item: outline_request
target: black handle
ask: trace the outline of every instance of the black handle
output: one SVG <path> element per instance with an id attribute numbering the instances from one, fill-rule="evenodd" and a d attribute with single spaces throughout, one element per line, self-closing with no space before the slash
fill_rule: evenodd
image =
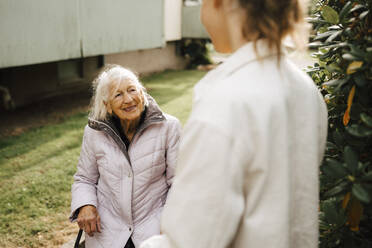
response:
<path id="1" fill-rule="evenodd" d="M 78 248 L 79 246 L 80 241 L 83 231 L 84 230 L 80 229 L 79 230 L 74 246 L 74 248 Z"/>

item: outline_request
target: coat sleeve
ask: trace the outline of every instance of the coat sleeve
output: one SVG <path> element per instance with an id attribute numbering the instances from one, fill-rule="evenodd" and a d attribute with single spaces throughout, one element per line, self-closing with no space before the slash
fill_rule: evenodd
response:
<path id="1" fill-rule="evenodd" d="M 176 176 L 162 216 L 161 230 L 162 234 L 149 239 L 142 244 L 140 248 L 166 248 L 175 247 L 179 248 L 202 247 L 228 247 L 235 235 L 242 217 L 244 209 L 244 165 L 248 157 L 247 150 L 247 144 L 243 144 L 228 135 L 221 129 L 203 121 L 192 121 L 187 124 L 181 141 L 179 159 Z"/>
<path id="2" fill-rule="evenodd" d="M 92 205 L 97 207 L 97 203 L 96 186 L 99 175 L 96 161 L 93 149 L 92 150 L 93 144 L 91 139 L 92 131 L 89 127 L 85 127 L 81 151 L 79 161 L 77 167 L 77 171 L 74 176 L 74 182 L 71 190 L 72 194 L 71 207 L 70 221 L 76 220 L 78 211 L 77 210 L 81 207 L 85 205 Z"/>
<path id="3" fill-rule="evenodd" d="M 174 175 L 177 162 L 177 159 L 179 144 L 181 130 L 181 126 L 180 122 L 176 119 L 175 119 L 170 128 L 168 135 L 166 147 L 166 177 L 168 186 L 172 185 Z"/>
<path id="4" fill-rule="evenodd" d="M 319 150 L 319 163 L 320 165 L 323 159 L 326 146 L 327 135 L 328 129 L 328 118 L 327 107 L 324 101 L 323 97 L 320 92 L 318 92 L 319 100 L 319 146 L 318 144 Z"/>

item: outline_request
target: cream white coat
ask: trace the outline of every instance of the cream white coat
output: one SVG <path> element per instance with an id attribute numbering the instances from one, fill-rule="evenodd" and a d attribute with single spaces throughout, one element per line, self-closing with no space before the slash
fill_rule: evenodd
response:
<path id="1" fill-rule="evenodd" d="M 185 127 L 181 140 L 176 177 L 163 212 L 161 228 L 162 235 L 152 237 L 142 244 L 141 248 L 159 247 L 164 248 L 174 247 L 183 248 L 215 248 L 224 247 L 247 248 L 310 248 L 317 247 L 318 239 L 318 169 L 325 147 L 327 127 L 327 110 L 321 95 L 311 79 L 283 56 L 278 67 L 276 55 L 269 51 L 262 42 L 258 44 L 258 50 L 261 60 L 257 59 L 252 43 L 248 43 L 237 51 L 223 64 L 206 75 L 195 87 L 193 109 L 191 116 Z"/>

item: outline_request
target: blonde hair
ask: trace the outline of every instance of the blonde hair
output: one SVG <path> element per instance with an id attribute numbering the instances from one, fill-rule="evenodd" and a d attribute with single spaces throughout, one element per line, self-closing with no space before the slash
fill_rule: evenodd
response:
<path id="1" fill-rule="evenodd" d="M 309 29 L 309 25 L 304 21 L 307 0 L 238 0 L 240 5 L 246 11 L 246 24 L 243 31 L 243 35 L 251 40 L 255 43 L 260 39 L 265 39 L 268 43 L 269 48 L 275 50 L 278 54 L 278 60 L 279 62 L 281 52 L 283 39 L 288 35 L 290 35 L 298 48 L 305 48 L 307 43 Z"/>
<path id="2" fill-rule="evenodd" d="M 108 64 L 110 65 L 105 66 L 98 76 L 94 79 L 92 83 L 93 89 L 93 95 L 90 108 L 89 118 L 102 121 L 106 120 L 109 115 L 106 104 L 110 101 L 110 86 L 115 82 L 119 82 L 127 80 L 137 84 L 144 101 L 144 105 L 148 107 L 148 101 L 146 95 L 146 90 L 140 82 L 138 78 L 132 71 L 121 66 L 113 64 Z"/>

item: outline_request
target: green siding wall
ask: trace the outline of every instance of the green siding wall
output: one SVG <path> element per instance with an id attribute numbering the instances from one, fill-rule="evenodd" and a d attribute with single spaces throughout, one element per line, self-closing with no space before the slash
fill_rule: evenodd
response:
<path id="1" fill-rule="evenodd" d="M 185 38 L 209 38 L 208 34 L 205 29 L 201 22 L 200 17 L 200 12 L 201 6 L 199 5 L 195 5 L 197 6 L 183 6 L 182 13 L 182 37 Z"/>
<path id="2" fill-rule="evenodd" d="M 164 13 L 163 0 L 62 0 L 0 0 L 0 68 L 41 63 L 95 55 L 104 54 L 159 47 L 164 45 Z"/>
<path id="3" fill-rule="evenodd" d="M 122 52 L 165 46 L 163 22 L 163 0 L 120 0 L 81 0 L 81 18 L 83 52 L 85 56 Z"/>
<path id="4" fill-rule="evenodd" d="M 80 56 L 80 41 L 78 25 L 77 0 L 65 0 L 61 1 L 55 0 L 0 0 L 0 68 L 5 67 L 38 63 L 77 57 Z"/>

